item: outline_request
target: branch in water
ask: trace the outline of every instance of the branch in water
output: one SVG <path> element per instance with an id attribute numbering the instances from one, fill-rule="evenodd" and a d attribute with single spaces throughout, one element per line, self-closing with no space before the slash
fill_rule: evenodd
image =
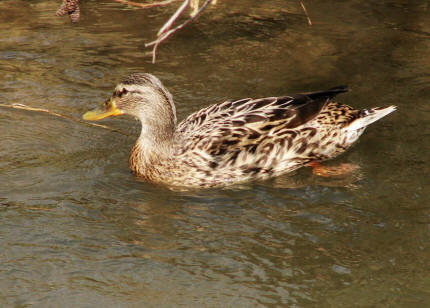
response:
<path id="1" fill-rule="evenodd" d="M 176 20 L 183 12 L 190 3 L 190 1 L 189 0 L 185 0 L 183 3 L 169 19 L 160 29 L 157 34 L 158 37 L 163 33 L 170 29 L 170 28 L 172 25 Z"/>
<path id="2" fill-rule="evenodd" d="M 98 127 L 109 130 L 109 131 L 119 133 L 125 136 L 130 136 L 130 135 L 116 129 L 114 129 L 104 125 L 88 122 L 73 118 L 69 116 L 54 112 L 51 111 L 46 109 L 40 108 L 31 107 L 23 104 L 0 104 L 0 107 L 6 108 L 17 109 L 36 112 L 44 113 L 69 120 L 91 126 Z"/>
<path id="3" fill-rule="evenodd" d="M 193 13 L 190 18 L 185 21 L 185 22 L 170 30 L 169 29 L 171 26 L 183 12 L 189 4 L 190 0 L 185 0 L 183 3 L 166 23 L 161 27 L 158 33 L 158 37 L 155 41 L 145 44 L 145 47 L 154 46 L 152 53 L 153 54 L 152 63 L 155 63 L 156 57 L 156 52 L 158 45 L 168 38 L 171 35 L 184 27 L 193 20 L 199 16 L 202 12 L 212 0 L 206 0 L 196 13 Z M 194 0 L 194 5 L 196 5 Z"/>
<path id="4" fill-rule="evenodd" d="M 146 4 L 140 3 L 124 0 L 113 0 L 113 1 L 125 4 L 136 7 L 143 8 L 148 8 L 160 6 L 166 6 L 174 2 L 178 1 L 180 0 L 169 0 L 152 3 Z"/>
<path id="5" fill-rule="evenodd" d="M 301 0 L 298 1 L 300 2 L 303 12 L 304 10 L 305 15 L 306 15 L 309 26 L 312 26 L 312 23 L 307 11 L 307 10 L 304 4 Z"/>

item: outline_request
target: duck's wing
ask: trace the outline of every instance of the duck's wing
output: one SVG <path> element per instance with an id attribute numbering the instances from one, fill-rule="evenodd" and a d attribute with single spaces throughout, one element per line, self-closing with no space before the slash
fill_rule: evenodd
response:
<path id="1" fill-rule="evenodd" d="M 205 108 L 191 115 L 178 125 L 177 131 L 181 136 L 183 144 L 181 152 L 197 151 L 217 160 L 226 160 L 230 161 L 241 152 L 246 152 L 251 155 L 261 152 L 271 151 L 275 147 L 276 139 L 280 140 L 286 130 L 291 130 L 308 122 L 315 118 L 330 99 L 339 93 L 347 91 L 347 87 L 338 87 L 329 90 L 288 96 L 253 99 L 248 98 L 234 101 L 228 101 Z"/>
<path id="2" fill-rule="evenodd" d="M 329 99 L 333 98 L 337 94 L 348 91 L 347 86 L 340 86 L 324 91 L 313 92 L 280 97 L 272 97 L 256 99 L 247 98 L 233 101 L 227 101 L 212 105 L 190 115 L 178 125 L 177 131 L 187 136 L 191 137 L 206 132 L 213 132 L 219 129 L 223 131 L 228 127 L 233 128 L 254 128 L 265 123 L 263 131 L 270 129 L 270 124 L 287 128 L 293 128 L 303 124 L 313 119 L 321 110 Z"/>

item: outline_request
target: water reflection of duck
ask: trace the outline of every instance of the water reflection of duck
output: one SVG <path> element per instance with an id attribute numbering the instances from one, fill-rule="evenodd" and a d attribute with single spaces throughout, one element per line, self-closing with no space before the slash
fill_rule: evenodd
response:
<path id="1" fill-rule="evenodd" d="M 142 125 L 141 133 L 131 152 L 129 161 L 130 167 L 135 174 L 149 181 L 178 186 L 210 187 L 255 179 L 263 179 L 283 174 L 311 163 L 333 158 L 347 149 L 355 142 L 367 126 L 395 110 L 396 106 L 358 110 L 354 110 L 350 107 L 333 101 L 335 95 L 349 90 L 343 86 L 323 91 L 285 96 L 256 99 L 249 98 L 212 105 L 192 114 L 177 125 L 176 111 L 172 96 L 157 78 L 151 74 L 137 73 L 129 76 L 117 85 L 112 96 L 98 109 L 85 113 L 83 118 L 87 120 L 97 120 L 110 116 L 124 114 L 131 115 L 139 119 Z"/>

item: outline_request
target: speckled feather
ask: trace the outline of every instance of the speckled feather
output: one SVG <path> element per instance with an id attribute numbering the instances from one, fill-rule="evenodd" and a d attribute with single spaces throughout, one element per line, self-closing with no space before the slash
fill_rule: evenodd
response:
<path id="1" fill-rule="evenodd" d="M 360 110 L 356 110 L 332 100 L 335 95 L 347 91 L 347 87 L 338 87 L 329 90 L 288 96 L 228 101 L 212 105 L 192 114 L 176 126 L 175 106 L 172 97 L 157 78 L 149 74 L 135 74 L 130 76 L 116 87 L 113 98 L 119 108 L 136 117 L 142 122 L 142 132 L 130 155 L 130 167 L 135 174 L 150 181 L 180 186 L 209 187 L 257 179 L 262 179 L 290 172 L 313 161 L 320 161 L 333 158 L 343 152 L 357 140 L 367 125 L 395 110 L 395 106 Z"/>

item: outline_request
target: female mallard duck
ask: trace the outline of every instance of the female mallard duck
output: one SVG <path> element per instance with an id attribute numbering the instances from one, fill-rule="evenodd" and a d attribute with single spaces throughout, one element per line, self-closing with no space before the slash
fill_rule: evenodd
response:
<path id="1" fill-rule="evenodd" d="M 349 90 L 342 86 L 323 91 L 279 97 L 255 99 L 248 98 L 234 101 L 227 101 L 210 106 L 192 114 L 177 126 L 176 111 L 172 96 L 157 78 L 151 74 L 137 73 L 129 76 L 117 85 L 113 94 L 100 108 L 83 114 L 84 120 L 98 120 L 109 116 L 125 114 L 131 115 L 140 120 L 142 126 L 140 135 L 130 154 L 129 164 L 132 171 L 137 175 L 149 181 L 178 186 L 192 186 L 209 187 L 256 179 L 262 179 L 287 173 L 310 163 L 333 158 L 343 152 L 355 142 L 367 126 L 395 110 L 396 106 L 358 110 L 354 110 L 350 107 L 333 101 L 335 95 Z"/>

